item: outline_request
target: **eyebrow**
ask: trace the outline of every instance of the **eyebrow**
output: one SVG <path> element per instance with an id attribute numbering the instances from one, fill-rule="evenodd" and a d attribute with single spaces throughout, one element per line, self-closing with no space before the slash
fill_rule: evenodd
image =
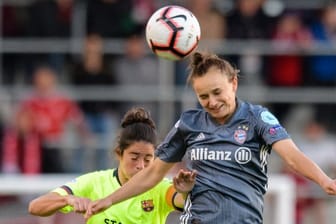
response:
<path id="1" fill-rule="evenodd" d="M 137 156 L 138 156 L 142 153 L 132 152 L 131 152 L 129 153 Z M 155 157 L 151 154 L 145 154 L 145 157 L 149 157 L 147 156 L 151 157 Z"/>

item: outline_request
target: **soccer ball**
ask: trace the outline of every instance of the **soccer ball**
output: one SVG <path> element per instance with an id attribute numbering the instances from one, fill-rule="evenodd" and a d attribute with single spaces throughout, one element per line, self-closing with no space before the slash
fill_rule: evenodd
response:
<path id="1" fill-rule="evenodd" d="M 200 38 L 201 32 L 199 23 L 196 17 L 188 10 L 180 6 L 171 5 L 163 7 L 154 12 L 148 21 L 146 27 L 146 39 L 149 46 L 154 53 L 158 56 L 165 59 L 174 60 L 178 60 L 182 59 L 191 53 L 198 45 Z"/>

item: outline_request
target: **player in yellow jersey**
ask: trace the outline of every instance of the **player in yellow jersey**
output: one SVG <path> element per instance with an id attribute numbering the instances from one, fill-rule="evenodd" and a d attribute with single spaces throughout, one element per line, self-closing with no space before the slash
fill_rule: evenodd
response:
<path id="1" fill-rule="evenodd" d="M 50 216 L 58 211 L 65 212 L 72 212 L 85 213 L 90 202 L 107 196 L 119 188 L 137 173 L 151 164 L 154 159 L 154 152 L 157 139 L 154 122 L 147 111 L 138 107 L 130 110 L 126 113 L 121 123 L 121 128 L 115 152 L 119 161 L 119 168 L 93 172 L 80 176 L 73 181 L 65 184 L 58 188 L 31 201 L 29 205 L 29 212 L 34 215 L 41 216 Z M 164 224 L 169 213 L 175 209 L 182 209 L 184 205 L 184 200 L 187 194 L 194 186 L 195 178 L 195 172 L 180 170 L 175 178 L 173 178 L 174 186 L 169 179 L 162 180 L 159 184 L 146 192 L 109 208 L 103 212 L 95 215 L 86 221 L 89 224 L 150 224 Z"/>

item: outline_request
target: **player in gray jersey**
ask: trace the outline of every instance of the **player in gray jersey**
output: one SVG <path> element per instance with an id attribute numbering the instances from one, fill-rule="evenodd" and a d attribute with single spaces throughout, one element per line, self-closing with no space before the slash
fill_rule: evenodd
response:
<path id="1" fill-rule="evenodd" d="M 330 178 L 311 160 L 300 151 L 275 116 L 262 106 L 252 104 L 239 100 L 236 96 L 238 85 L 238 70 L 234 69 L 228 62 L 212 54 L 196 52 L 193 56 L 190 66 L 191 71 L 188 80 L 194 90 L 202 109 L 189 110 L 183 113 L 178 121 L 168 134 L 163 142 L 158 146 L 157 157 L 152 165 L 140 172 L 118 190 L 107 197 L 92 203 L 86 213 L 87 217 L 104 210 L 114 204 L 148 190 L 160 181 L 174 164 L 184 159 L 188 168 L 193 172 L 197 172 L 196 184 L 189 194 L 185 204 L 184 211 L 180 219 L 181 223 L 192 224 L 259 224 L 263 223 L 262 215 L 264 202 L 263 197 L 267 189 L 267 163 L 269 155 L 272 149 L 295 171 L 320 185 L 327 194 L 336 195 L 336 181 Z"/>

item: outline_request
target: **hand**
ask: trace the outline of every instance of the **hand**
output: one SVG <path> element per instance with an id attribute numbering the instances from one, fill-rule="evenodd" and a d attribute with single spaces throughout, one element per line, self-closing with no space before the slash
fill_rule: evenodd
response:
<path id="1" fill-rule="evenodd" d="M 112 204 L 108 198 L 104 198 L 99 200 L 91 202 L 88 207 L 84 216 L 85 219 L 87 220 L 92 216 L 96 214 L 105 210 L 111 206 Z"/>
<path id="2" fill-rule="evenodd" d="M 336 178 L 335 180 L 329 179 L 328 181 L 324 183 L 322 187 L 327 194 L 332 195 L 336 195 Z"/>
<path id="3" fill-rule="evenodd" d="M 91 202 L 91 200 L 87 198 L 83 198 L 74 196 L 72 195 L 66 196 L 67 204 L 73 207 L 74 211 L 74 212 L 79 213 L 84 213 L 86 212 L 88 207 Z"/>
<path id="4" fill-rule="evenodd" d="M 194 186 L 195 185 L 196 177 L 196 171 L 188 171 L 181 169 L 173 179 L 173 183 L 176 190 L 178 192 L 182 194 L 186 194 L 190 192 Z"/>

